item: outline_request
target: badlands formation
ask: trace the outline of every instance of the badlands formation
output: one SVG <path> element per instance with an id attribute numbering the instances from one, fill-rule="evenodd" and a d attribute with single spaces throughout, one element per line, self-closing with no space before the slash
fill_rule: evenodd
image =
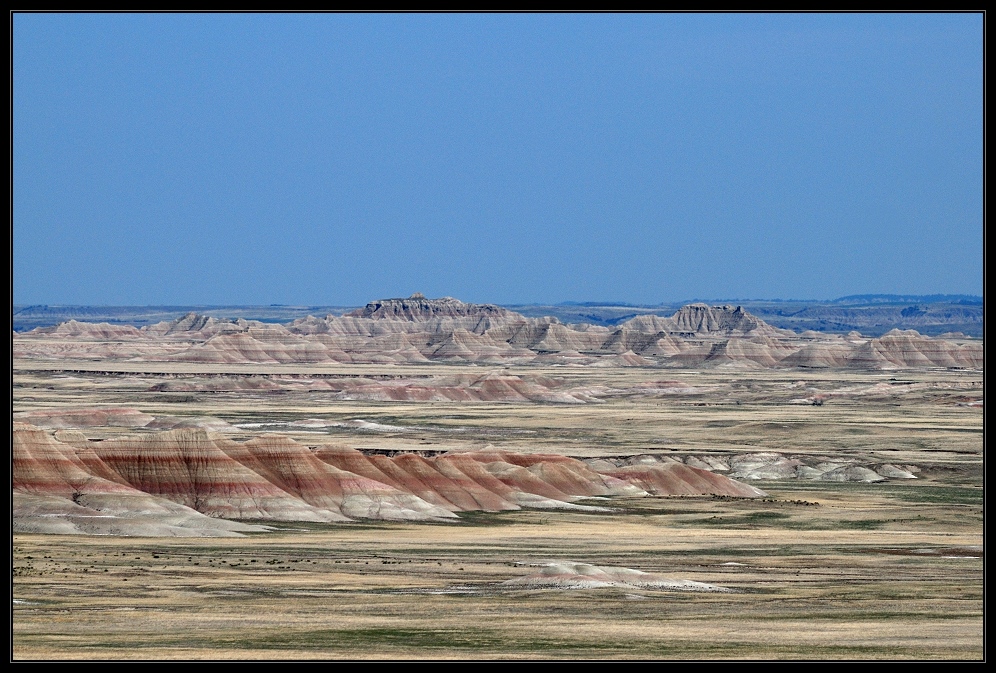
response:
<path id="1" fill-rule="evenodd" d="M 231 535 L 260 530 L 258 524 L 225 523 L 221 520 L 347 522 L 359 519 L 438 521 L 456 518 L 454 512 L 515 510 L 523 507 L 599 510 L 600 505 L 578 504 L 577 499 L 657 495 L 764 496 L 764 492 L 739 480 L 788 479 L 871 482 L 915 478 L 916 466 L 770 453 L 598 456 L 583 460 L 553 453 L 459 448 L 432 452 L 405 451 L 397 455 L 327 443 L 308 445 L 271 431 L 336 428 L 347 431 L 404 433 L 411 428 L 356 419 L 332 422 L 318 418 L 233 425 L 221 418 L 147 413 L 130 407 L 58 408 L 14 413 L 14 527 L 20 531 L 165 535 Z M 574 385 L 562 378 L 524 372 L 541 367 L 644 368 L 889 370 L 916 367 L 974 368 L 982 365 L 979 341 L 938 339 L 898 330 L 876 339 L 793 333 L 772 327 L 738 307 L 692 304 L 668 318 L 641 315 L 615 328 L 561 324 L 555 319 L 528 318 L 495 305 L 468 304 L 449 298 L 430 300 L 418 294 L 408 298 L 377 301 L 340 317 L 306 318 L 283 325 L 193 315 L 143 328 L 70 322 L 14 336 L 14 358 L 30 369 L 30 362 L 185 363 L 195 370 L 146 372 L 146 393 L 318 394 L 330 402 L 595 404 L 622 398 L 650 399 L 698 392 L 694 386 L 657 378 L 626 387 Z M 413 364 L 518 366 L 523 373 L 450 371 L 431 366 L 416 373 L 218 372 L 218 365 L 409 365 Z M 873 387 L 810 393 L 787 401 L 818 406 L 839 396 L 875 394 Z M 141 433 L 91 441 L 81 430 L 103 427 L 131 428 Z M 229 435 L 256 427 L 270 432 L 238 442 Z"/>
<path id="2" fill-rule="evenodd" d="M 192 313 L 178 319 L 141 328 L 120 325 L 80 323 L 74 320 L 13 335 L 15 359 L 88 359 L 101 361 L 289 364 L 347 363 L 354 364 L 450 363 L 619 366 L 890 369 L 916 367 L 982 367 L 983 356 L 980 340 L 924 337 L 913 330 L 894 330 L 878 338 L 866 338 L 853 332 L 845 336 L 808 332 L 800 334 L 772 327 L 737 306 L 686 305 L 669 318 L 643 314 L 615 327 L 560 323 L 556 318 L 530 318 L 491 304 L 467 304 L 451 298 L 429 300 L 418 294 L 408 298 L 381 300 L 342 316 L 308 317 L 284 325 L 242 320 L 221 320 Z"/>
<path id="3" fill-rule="evenodd" d="M 111 534 L 160 536 L 181 535 L 227 535 L 263 530 L 258 526 L 218 523 L 218 519 L 283 521 L 346 522 L 360 518 L 386 520 L 443 521 L 456 518 L 454 512 L 519 510 L 523 507 L 607 511 L 604 507 L 573 503 L 578 499 L 616 496 L 685 495 L 764 496 L 764 491 L 721 475 L 675 461 L 642 463 L 620 467 L 606 461 L 595 467 L 566 456 L 485 451 L 446 454 L 428 458 L 410 452 L 395 456 L 367 455 L 351 448 L 326 445 L 310 448 L 284 436 L 264 436 L 241 443 L 194 428 L 92 442 L 79 432 L 63 432 L 57 439 L 35 426 L 15 422 L 13 434 L 14 530 L 25 532 Z"/>
<path id="4" fill-rule="evenodd" d="M 896 331 L 879 337 L 784 332 L 735 307 L 686 306 L 667 318 L 645 315 L 616 326 L 566 325 L 549 318 L 528 318 L 500 307 L 414 297 L 373 302 L 352 314 L 278 324 L 189 316 L 145 327 L 69 322 L 14 335 L 12 440 L 13 658 L 502 658 L 969 659 L 983 656 L 983 341 Z"/>

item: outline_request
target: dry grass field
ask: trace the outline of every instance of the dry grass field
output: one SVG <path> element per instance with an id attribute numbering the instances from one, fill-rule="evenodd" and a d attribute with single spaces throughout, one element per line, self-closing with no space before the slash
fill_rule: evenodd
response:
<path id="1" fill-rule="evenodd" d="M 565 387 L 599 391 L 600 403 L 370 402 L 303 390 L 166 392 L 154 389 L 159 382 L 219 375 L 419 376 L 487 371 L 470 366 L 263 366 L 21 361 L 13 371 L 13 412 L 100 406 L 130 407 L 155 416 L 210 416 L 230 423 L 235 440 L 274 430 L 313 446 L 331 442 L 363 449 L 439 451 L 491 447 L 593 458 L 644 454 L 725 456 L 759 452 L 917 467 L 917 479 L 875 483 L 787 480 L 752 482 L 770 495 L 764 499 L 681 497 L 602 500 L 613 512 L 525 511 L 461 514 L 459 523 L 272 524 L 272 531 L 225 539 L 14 535 L 13 540 L 13 659 L 241 658 L 246 659 L 362 658 L 849 659 L 979 659 L 983 657 L 983 432 L 981 371 L 930 370 L 881 372 L 690 370 L 594 367 L 504 368 L 509 375 L 557 377 Z M 725 593 L 680 592 L 634 587 L 579 589 L 533 588 L 504 584 L 557 560 L 630 568 L 729 588 Z M 134 428 L 94 427 L 81 430 L 92 440 L 143 431 Z M 308 418 L 341 423 L 316 429 L 290 424 Z M 652 381 L 668 381 L 653 394 L 640 393 Z M 822 406 L 799 402 L 816 395 Z"/>

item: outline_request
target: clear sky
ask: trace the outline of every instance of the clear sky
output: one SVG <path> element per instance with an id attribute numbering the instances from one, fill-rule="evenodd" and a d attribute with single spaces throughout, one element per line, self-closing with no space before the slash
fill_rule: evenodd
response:
<path id="1" fill-rule="evenodd" d="M 457 14 L 13 14 L 13 301 L 19 304 L 355 304 L 414 292 L 480 302 L 513 303 L 604 300 L 652 303 L 690 298 L 827 298 L 860 293 L 982 293 L 983 97 L 983 19 L 981 14 Z"/>

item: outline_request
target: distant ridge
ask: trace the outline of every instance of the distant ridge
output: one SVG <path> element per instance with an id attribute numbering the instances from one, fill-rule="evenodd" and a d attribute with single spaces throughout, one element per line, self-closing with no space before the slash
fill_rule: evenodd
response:
<path id="1" fill-rule="evenodd" d="M 591 307 L 610 306 L 636 308 L 642 307 L 642 305 L 629 303 L 620 301 L 601 301 L 603 302 L 591 301 L 582 302 L 576 301 L 564 301 L 557 304 L 559 306 L 568 306 Z"/>
<path id="2" fill-rule="evenodd" d="M 129 325 L 68 321 L 14 335 L 14 358 L 197 362 L 221 364 L 250 363 L 472 363 L 490 365 L 565 365 L 580 366 L 735 367 L 739 368 L 794 367 L 870 368 L 943 367 L 981 368 L 983 361 L 982 344 L 950 329 L 944 338 L 932 339 L 916 331 L 893 329 L 874 339 L 853 331 L 844 336 L 809 330 L 799 332 L 777 327 L 738 305 L 689 304 L 664 317 L 647 311 L 611 326 L 560 322 L 556 316 L 531 317 L 491 304 L 464 303 L 449 296 L 431 300 L 418 293 L 408 297 L 378 300 L 342 316 L 304 317 L 283 325 L 243 319 L 219 319 L 194 312 L 139 329 Z M 838 324 L 840 320 L 862 318 L 855 309 L 823 305 L 788 313 L 795 323 Z M 887 312 L 908 321 L 933 321 L 930 311 L 914 305 L 885 307 Z M 965 308 L 949 304 L 948 317 L 970 318 Z M 871 319 L 881 318 L 883 309 L 873 308 Z"/>
<path id="3" fill-rule="evenodd" d="M 775 300 L 738 300 L 708 301 L 708 305 L 736 304 L 773 327 L 801 332 L 809 330 L 842 335 L 855 330 L 872 337 L 881 336 L 893 329 L 915 329 L 922 334 L 936 336 L 953 331 L 976 337 L 983 337 L 984 308 L 982 296 L 953 294 L 917 295 L 861 294 L 820 301 L 779 299 Z M 214 306 L 133 306 L 13 305 L 12 310 L 12 331 L 20 333 L 73 320 L 139 328 L 178 319 L 192 312 L 221 320 L 241 319 L 282 324 L 312 316 L 342 315 L 356 310 L 358 306 L 326 305 L 296 306 L 250 305 Z M 692 301 L 642 305 L 623 302 L 562 302 L 558 304 L 467 304 L 443 298 L 426 307 L 428 314 L 496 319 L 505 311 L 516 312 L 527 318 L 554 319 L 566 325 L 584 323 L 595 326 L 615 327 L 642 315 L 668 317 Z M 380 317 L 403 318 L 406 301 L 411 311 L 420 300 L 408 298 L 380 300 Z M 365 315 L 379 302 L 372 302 L 358 310 Z"/>
<path id="4" fill-rule="evenodd" d="M 983 304 L 983 297 L 975 295 L 949 294 L 917 295 L 871 294 L 864 294 L 860 295 L 851 295 L 835 299 L 832 303 L 845 304 L 891 303 L 946 303 L 969 304 Z"/>
<path id="5" fill-rule="evenodd" d="M 173 320 L 192 312 L 220 319 L 242 318 L 270 323 L 281 323 L 312 315 L 340 314 L 357 306 L 321 305 L 294 306 L 254 305 L 183 305 L 113 306 L 91 305 L 16 305 L 12 306 L 12 327 L 14 331 L 21 332 L 40 327 L 52 326 L 70 319 L 92 322 L 106 322 L 112 324 L 140 327 Z"/>

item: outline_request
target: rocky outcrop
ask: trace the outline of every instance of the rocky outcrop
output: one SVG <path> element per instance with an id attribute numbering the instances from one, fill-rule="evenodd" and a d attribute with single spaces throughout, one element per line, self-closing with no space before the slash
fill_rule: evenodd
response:
<path id="1" fill-rule="evenodd" d="M 691 335 L 704 334 L 745 335 L 757 332 L 775 334 L 784 334 L 784 332 L 771 327 L 739 306 L 711 306 L 697 302 L 683 307 L 669 319 L 675 327 L 669 331 Z"/>
<path id="2" fill-rule="evenodd" d="M 381 320 L 399 320 L 421 322 L 439 318 L 455 318 L 472 317 L 476 318 L 497 317 L 506 318 L 517 314 L 495 305 L 465 303 L 451 297 L 430 300 L 420 293 L 414 293 L 409 298 L 386 299 L 368 303 L 364 308 L 345 314 L 348 317 L 354 317 Z"/>

